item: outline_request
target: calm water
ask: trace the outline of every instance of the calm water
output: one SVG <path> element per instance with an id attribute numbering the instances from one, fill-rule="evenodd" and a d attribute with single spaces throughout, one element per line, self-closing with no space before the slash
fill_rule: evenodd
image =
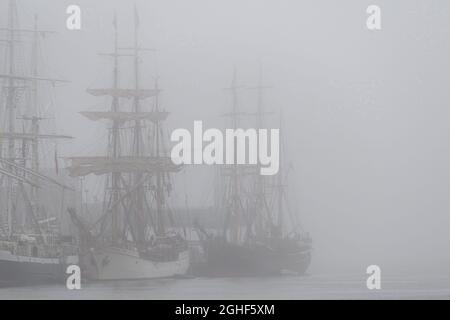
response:
<path id="1" fill-rule="evenodd" d="M 44 286 L 0 289 L 0 299 L 450 299 L 450 277 L 429 276 L 425 277 L 382 277 L 382 290 L 371 291 L 366 288 L 366 274 L 350 276 L 310 275 L 301 277 L 287 276 L 268 278 L 229 278 L 211 279 L 203 278 L 148 280 L 144 281 L 121 281 L 83 284 L 81 290 L 75 291 L 69 291 L 63 286 Z"/>

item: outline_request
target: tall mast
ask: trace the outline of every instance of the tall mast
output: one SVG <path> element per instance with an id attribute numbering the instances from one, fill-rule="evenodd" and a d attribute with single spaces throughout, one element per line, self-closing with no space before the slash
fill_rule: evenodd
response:
<path id="1" fill-rule="evenodd" d="M 117 17 L 114 13 L 114 52 L 113 57 L 114 61 L 113 82 L 113 89 L 116 90 L 118 89 L 119 73 L 118 56 L 119 58 L 118 47 L 118 34 Z M 112 241 L 114 245 L 117 241 L 120 233 L 118 222 L 119 218 L 119 214 L 118 205 L 114 205 L 112 209 L 112 218 L 111 223 Z M 117 159 L 119 156 L 119 123 L 117 120 L 113 120 L 112 133 L 112 158 Z M 120 173 L 116 172 L 111 173 L 112 195 L 112 203 L 116 204 L 119 200 L 119 187 Z M 119 98 L 116 96 L 114 96 L 112 102 L 112 106 L 111 108 L 113 112 L 119 112 Z"/>
<path id="2" fill-rule="evenodd" d="M 39 132 L 39 120 L 40 122 L 38 111 L 38 84 L 36 79 L 33 79 L 31 83 L 31 108 L 30 112 L 31 126 L 31 130 L 32 134 L 38 136 Z M 34 20 L 34 24 L 32 50 L 32 77 L 36 78 L 38 75 L 38 43 L 39 39 L 38 28 L 38 18 L 35 14 Z M 36 137 L 32 142 L 31 168 L 37 172 L 39 169 L 39 145 L 38 140 Z M 32 197 L 36 210 L 39 210 L 38 187 L 33 185 L 32 190 Z M 37 178 L 35 178 L 36 186 L 38 182 Z"/>
<path id="3" fill-rule="evenodd" d="M 261 164 L 258 158 L 256 174 L 254 181 L 254 195 L 255 199 L 253 211 L 254 216 L 252 217 L 255 225 L 256 236 L 260 237 L 265 235 L 265 229 L 273 227 L 273 218 L 268 207 L 266 196 L 266 178 L 261 175 Z M 264 116 L 266 113 L 264 109 L 264 91 L 270 87 L 263 85 L 263 71 L 261 63 L 259 69 L 259 77 L 257 86 L 251 89 L 256 89 L 257 93 L 257 108 L 255 116 L 256 120 L 255 126 L 257 130 L 263 129 L 264 125 Z M 258 146 L 260 137 L 258 133 L 257 138 Z"/>
<path id="4" fill-rule="evenodd" d="M 238 213 L 239 211 L 239 185 L 237 167 L 237 143 L 234 143 L 234 162 L 232 174 L 233 184 L 233 206 L 232 204 L 233 209 L 233 213 L 235 216 L 237 221 L 236 240 L 240 239 L 239 238 L 239 222 L 240 218 Z M 237 90 L 237 74 L 236 67 L 233 71 L 232 93 L 233 99 L 233 129 L 236 130 L 237 128 L 237 109 L 238 105 Z"/>
<path id="5" fill-rule="evenodd" d="M 58 139 L 71 137 L 47 134 L 42 136 L 39 131 L 39 123 L 40 119 L 38 109 L 38 81 L 61 82 L 60 80 L 38 77 L 38 54 L 39 34 L 50 32 L 37 29 L 37 17 L 35 17 L 33 29 L 19 29 L 16 17 L 17 13 L 16 0 L 9 0 L 8 9 L 8 25 L 7 30 L 8 55 L 7 59 L 9 66 L 6 74 L 0 74 L 0 78 L 7 80 L 7 95 L 5 111 L 6 123 L 2 133 L 3 139 L 7 140 L 7 155 L 1 160 L 5 168 L 10 174 L 6 180 L 7 199 L 6 208 L 10 236 L 18 224 L 26 232 L 30 222 L 40 235 L 40 227 L 38 223 L 38 193 L 39 179 L 45 176 L 39 174 L 39 154 L 38 145 L 39 139 Z M 19 75 L 15 57 L 17 53 L 16 44 L 21 33 L 31 34 L 32 38 L 31 51 L 31 73 L 27 75 Z M 27 110 L 19 108 L 18 100 L 24 90 L 29 90 L 30 98 Z M 17 132 L 16 125 L 17 118 L 25 121 L 32 121 L 26 132 Z M 17 141 L 22 142 L 20 156 L 16 149 Z M 25 188 L 24 184 L 31 185 L 31 191 Z M 21 112 L 25 112 L 20 119 L 16 115 Z M 22 196 L 22 202 L 18 201 L 18 193 Z M 23 210 L 19 212 L 17 202 Z M 31 143 L 31 153 L 28 147 Z M 30 160 L 31 166 L 27 165 Z M 10 178 L 15 175 L 16 179 Z"/>
<path id="6" fill-rule="evenodd" d="M 14 17 L 16 9 L 16 5 L 15 0 L 9 0 L 8 30 L 9 58 L 8 60 L 9 64 L 9 69 L 8 71 L 10 76 L 8 80 L 8 92 L 6 105 L 7 119 L 7 123 L 6 128 L 9 133 L 14 133 L 15 129 L 15 82 L 13 77 L 15 70 L 14 66 L 15 62 L 14 56 L 15 54 L 15 26 Z M 8 231 L 10 237 L 14 231 L 13 218 L 15 214 L 15 205 L 13 200 L 14 190 L 14 182 L 12 178 L 8 177 L 6 186 L 7 186 L 7 209 Z M 7 156 L 10 161 L 15 161 L 15 139 L 8 139 L 8 149 Z"/>
<path id="7" fill-rule="evenodd" d="M 9 0 L 9 18 L 8 22 L 9 34 L 9 74 L 10 76 L 8 82 L 8 97 L 7 102 L 8 122 L 7 129 L 10 134 L 15 132 L 15 79 L 14 81 L 15 63 L 14 57 L 15 55 L 15 26 L 14 17 L 16 10 L 16 5 L 15 0 Z M 15 139 L 9 139 L 8 146 L 8 157 L 11 161 L 15 160 Z"/>
<path id="8" fill-rule="evenodd" d="M 163 235 L 165 230 L 163 213 L 164 193 L 162 187 L 162 173 L 159 169 L 156 174 L 156 193 L 155 198 L 156 196 L 157 224 L 157 235 Z M 156 152 L 156 156 L 159 160 L 160 155 L 161 157 L 160 150 L 160 124 L 158 120 L 155 122 Z M 157 93 L 155 97 L 155 111 L 159 113 L 159 94 Z M 159 91 L 158 78 L 155 81 L 155 91 L 157 92 Z"/>
<path id="9" fill-rule="evenodd" d="M 260 173 L 259 175 L 261 165 L 258 159 L 257 167 L 256 186 L 256 197 L 255 212 L 254 212 L 256 220 L 256 231 L 259 235 L 263 230 L 263 222 L 257 216 L 264 212 L 265 207 L 264 180 Z M 257 103 L 256 124 L 256 128 L 259 132 L 263 125 L 263 91 L 264 89 L 263 84 L 262 67 L 260 64 L 259 71 L 259 78 L 257 88 Z M 259 133 L 257 136 L 258 146 L 259 144 Z"/>
<path id="10" fill-rule="evenodd" d="M 139 91 L 139 54 L 138 39 L 139 19 L 136 6 L 134 8 L 135 12 L 134 21 L 134 44 L 133 48 L 134 58 L 134 78 L 135 88 L 136 92 Z M 134 156 L 138 157 L 142 155 L 141 144 L 141 124 L 140 120 L 136 120 L 134 128 Z M 140 110 L 140 98 L 136 95 L 133 102 L 134 112 L 139 114 Z"/>
<path id="11" fill-rule="evenodd" d="M 107 230 L 106 228 L 111 222 L 112 242 L 118 244 L 120 239 L 127 240 L 128 232 L 139 249 L 144 249 L 148 228 L 151 224 L 157 234 L 164 234 L 163 214 L 165 173 L 180 171 L 181 166 L 176 165 L 164 154 L 159 151 L 162 139 L 161 132 L 161 122 L 167 118 L 168 113 L 159 111 L 158 95 L 159 91 L 157 82 L 153 89 L 141 89 L 139 68 L 140 60 L 140 51 L 147 50 L 139 46 L 139 18 L 135 7 L 134 38 L 133 45 L 129 47 L 118 47 L 117 22 L 114 17 L 115 35 L 114 52 L 106 55 L 114 57 L 113 85 L 109 88 L 87 89 L 88 93 L 96 97 L 105 96 L 112 97 L 111 109 L 107 111 L 86 111 L 80 113 L 92 121 L 107 120 L 112 121 L 112 127 L 109 141 L 108 156 L 92 157 L 71 157 L 72 162 L 68 169 L 71 176 L 86 176 L 92 173 L 99 175 L 108 174 L 107 187 L 105 194 L 105 204 L 100 226 L 100 234 Z M 134 65 L 132 72 L 134 80 L 132 88 L 121 88 L 119 78 L 119 67 L 118 58 L 123 56 L 131 57 Z M 156 131 L 152 138 L 157 142 L 146 148 L 143 139 L 143 122 L 154 125 L 150 127 Z M 155 97 L 155 105 L 152 111 L 141 110 L 141 100 Z M 121 129 L 125 129 L 129 132 L 127 149 L 122 152 L 121 147 Z M 120 110 L 120 98 L 131 99 L 132 104 L 130 110 Z M 150 190 L 150 178 L 156 183 L 151 189 L 156 201 L 150 204 L 147 198 L 147 190 Z M 158 224 L 152 217 L 157 214 Z M 151 207 L 155 206 L 157 210 L 153 211 Z M 131 50 L 131 52 L 120 52 Z"/>
<path id="12" fill-rule="evenodd" d="M 145 235 L 145 223 L 146 218 L 144 212 L 145 191 L 143 186 L 140 182 L 142 178 L 141 174 L 135 173 L 133 180 L 133 185 L 137 186 L 135 194 L 135 203 L 138 234 L 138 241 L 143 242 Z M 136 5 L 134 8 L 134 44 L 133 48 L 134 60 L 134 73 L 135 89 L 137 93 L 140 89 L 139 76 L 139 43 L 138 39 L 139 25 L 139 18 Z M 134 126 L 134 145 L 133 156 L 138 158 L 143 156 L 142 143 L 142 131 L 141 120 L 137 119 Z M 140 107 L 140 98 L 136 95 L 133 102 L 134 110 L 135 114 L 141 112 Z"/>
<path id="13" fill-rule="evenodd" d="M 278 192 L 278 219 L 277 223 L 278 231 L 280 232 L 280 236 L 282 236 L 283 228 L 283 220 L 284 216 L 283 207 L 284 187 L 283 182 L 283 176 L 282 169 L 283 167 L 281 159 L 281 155 L 280 156 L 278 176 L 278 186 L 277 184 Z M 283 121 L 283 114 L 281 109 L 280 112 L 280 125 L 279 123 L 280 134 L 280 136 L 282 131 Z M 281 135 L 280 137 L 280 142 L 282 145 L 283 141 Z M 281 154 L 282 154 L 283 149 L 281 147 Z"/>
<path id="14" fill-rule="evenodd" d="M 231 167 L 231 193 L 231 203 L 230 210 L 228 210 L 225 223 L 223 232 L 225 237 L 227 230 L 230 226 L 235 227 L 229 231 L 231 231 L 231 240 L 235 242 L 239 240 L 240 230 L 239 224 L 240 222 L 240 217 L 239 213 L 240 209 L 239 184 L 239 180 L 237 164 L 237 145 L 238 144 L 234 143 L 234 163 Z M 238 97 L 237 72 L 234 66 L 233 73 L 232 82 L 230 88 L 232 99 L 232 112 L 230 113 L 233 129 L 236 130 L 238 125 Z"/>

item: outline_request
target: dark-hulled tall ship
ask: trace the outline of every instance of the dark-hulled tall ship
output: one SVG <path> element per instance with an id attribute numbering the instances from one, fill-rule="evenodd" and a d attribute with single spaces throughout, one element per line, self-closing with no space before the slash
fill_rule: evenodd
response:
<path id="1" fill-rule="evenodd" d="M 305 273 L 311 262 L 312 241 L 309 234 L 301 231 L 297 222 L 297 216 L 292 212 L 287 204 L 283 167 L 280 163 L 280 170 L 275 177 L 260 176 L 260 164 L 254 165 L 235 165 L 219 168 L 219 195 L 216 208 L 220 214 L 222 229 L 215 232 L 209 231 L 202 227 L 201 222 L 196 221 L 195 225 L 204 255 L 204 259 L 196 264 L 192 271 L 197 275 L 210 276 L 261 276 L 276 275 L 286 271 L 301 275 Z M 237 85 L 235 71 L 230 89 L 232 96 L 232 111 L 226 114 L 231 120 L 232 127 L 236 130 L 240 124 L 239 120 L 245 118 L 256 119 L 256 128 L 263 128 L 263 118 L 267 113 L 263 111 L 263 92 L 264 88 L 261 74 L 258 86 L 254 88 L 258 94 L 257 112 L 253 113 L 248 113 L 238 110 L 238 91 L 241 87 Z M 291 220 L 287 222 L 286 215 Z"/>

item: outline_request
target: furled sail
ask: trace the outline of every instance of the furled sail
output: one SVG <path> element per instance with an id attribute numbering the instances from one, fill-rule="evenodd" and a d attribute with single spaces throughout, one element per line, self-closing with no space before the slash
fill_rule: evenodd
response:
<path id="1" fill-rule="evenodd" d="M 144 99 L 155 96 L 159 93 L 159 90 L 151 89 L 115 89 L 111 88 L 109 89 L 87 89 L 88 93 L 94 96 L 109 96 L 117 98 L 135 98 Z"/>
<path id="2" fill-rule="evenodd" d="M 181 168 L 181 166 L 173 164 L 170 157 L 121 157 L 117 158 L 105 157 L 70 157 L 71 165 L 67 168 L 70 174 L 70 176 L 75 177 L 85 176 L 91 174 L 100 175 L 112 173 L 136 173 L 173 172 L 178 172 Z"/>
<path id="3" fill-rule="evenodd" d="M 60 83 L 61 82 L 65 83 L 68 81 L 58 79 L 48 78 L 39 77 L 31 76 L 14 75 L 4 74 L 0 74 L 0 79 L 9 79 L 23 81 L 45 81 L 54 83 L 58 82 Z"/>
<path id="4" fill-rule="evenodd" d="M 115 112 L 111 111 L 99 112 L 92 111 L 94 112 L 80 112 L 80 114 L 93 121 L 106 120 L 116 121 L 120 122 L 135 121 L 139 120 L 160 121 L 166 120 L 168 116 L 169 112 L 141 112 L 137 113 L 133 112 Z"/>
<path id="5" fill-rule="evenodd" d="M 3 138 L 9 139 L 20 140 L 27 140 L 44 139 L 48 140 L 55 139 L 73 139 L 73 137 L 65 135 L 40 134 L 26 133 L 16 133 L 18 132 L 11 133 L 7 132 L 3 132 L 1 133 L 0 134 L 0 140 Z"/>

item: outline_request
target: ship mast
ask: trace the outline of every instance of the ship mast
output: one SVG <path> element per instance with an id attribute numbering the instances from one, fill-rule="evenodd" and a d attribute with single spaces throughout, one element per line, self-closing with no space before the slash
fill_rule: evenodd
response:
<path id="1" fill-rule="evenodd" d="M 256 178 L 255 193 L 255 206 L 254 219 L 256 219 L 255 231 L 257 236 L 263 236 L 264 229 L 263 222 L 260 216 L 265 210 L 266 205 L 265 200 L 265 187 L 263 175 L 259 174 L 261 171 L 261 165 L 258 157 Z M 257 101 L 256 124 L 256 129 L 259 131 L 263 126 L 263 92 L 265 88 L 263 85 L 262 67 L 260 64 L 259 73 L 259 77 L 258 84 L 256 88 L 257 92 Z M 259 135 L 257 135 L 258 142 L 258 146 L 260 146 Z"/>
<path id="2" fill-rule="evenodd" d="M 255 212 L 254 219 L 256 219 L 256 235 L 260 237 L 266 236 L 265 231 L 268 231 L 270 236 L 282 236 L 284 212 L 283 211 L 283 204 L 285 188 L 282 172 L 282 164 L 280 159 L 279 169 L 276 181 L 272 184 L 276 191 L 276 197 L 275 201 L 277 206 L 277 215 L 273 214 L 273 209 L 269 208 L 269 206 L 266 195 L 266 188 L 267 178 L 259 174 L 261 166 L 260 162 L 258 160 L 257 173 L 255 179 Z M 256 123 L 257 129 L 262 129 L 264 125 L 263 121 L 264 115 L 268 113 L 264 111 L 263 100 L 264 90 L 265 90 L 271 87 L 263 85 L 263 79 L 262 66 L 260 65 L 258 85 L 252 89 L 257 89 L 257 102 Z M 282 112 L 280 111 L 279 129 L 282 130 Z M 283 141 L 280 136 L 280 143 L 283 143 Z"/>
<path id="3" fill-rule="evenodd" d="M 6 106 L 7 118 L 7 128 L 8 132 L 13 133 L 15 132 L 15 89 L 15 82 L 13 77 L 15 69 L 14 67 L 15 63 L 14 59 L 15 53 L 15 25 L 14 18 L 16 10 L 16 5 L 15 0 L 9 0 L 8 33 L 9 57 L 8 61 L 9 63 L 9 70 L 8 89 Z M 13 196 L 13 179 L 8 176 L 7 183 L 7 217 L 9 230 L 8 231 L 10 237 L 14 231 L 13 216 L 15 213 L 15 206 L 12 200 Z M 15 141 L 12 139 L 8 139 L 8 149 L 7 156 L 9 160 L 14 161 L 15 159 Z"/>
<path id="4" fill-rule="evenodd" d="M 31 31 L 33 36 L 32 42 L 31 63 L 31 74 L 33 79 L 31 81 L 31 94 L 29 114 L 22 117 L 22 120 L 31 122 L 31 134 L 36 137 L 31 140 L 31 169 L 37 172 L 40 170 L 39 157 L 39 141 L 38 137 L 40 133 L 40 127 L 39 122 L 45 119 L 40 117 L 38 103 L 38 80 L 36 79 L 38 76 L 39 52 L 39 41 L 38 18 L 36 14 L 34 17 L 34 29 Z M 36 186 L 32 186 L 31 197 L 34 204 L 35 212 L 39 211 L 38 179 L 36 176 L 34 180 Z"/>
<path id="5" fill-rule="evenodd" d="M 145 193 L 143 184 L 139 184 L 141 177 L 141 173 L 135 173 L 133 179 L 133 185 L 137 186 L 135 193 L 135 210 L 137 221 L 138 237 L 137 242 L 144 242 L 145 230 L 145 220 L 144 209 Z M 139 52 L 138 39 L 139 23 L 139 19 L 136 6 L 134 8 L 134 44 L 133 48 L 134 62 L 134 75 L 135 89 L 137 92 L 140 88 L 139 77 L 139 59 L 140 61 Z M 137 158 L 141 157 L 143 155 L 142 136 L 142 128 L 140 119 L 136 119 L 134 124 L 133 135 L 134 139 L 133 148 L 133 156 Z M 138 96 L 135 96 L 133 102 L 133 111 L 138 114 L 140 111 L 140 100 Z"/>
<path id="6" fill-rule="evenodd" d="M 16 5 L 15 0 L 9 0 L 9 21 L 8 25 L 9 39 L 9 70 L 8 91 L 7 105 L 6 106 L 8 114 L 8 125 L 7 129 L 9 133 L 15 133 L 15 99 L 14 99 L 16 87 L 15 86 L 14 71 L 15 73 L 15 59 L 14 61 L 15 53 L 15 25 L 14 18 L 16 11 Z M 8 157 L 11 161 L 15 159 L 15 144 L 13 139 L 10 139 L 8 143 Z"/>
<path id="7" fill-rule="evenodd" d="M 279 236 L 283 236 L 283 224 L 284 220 L 283 203 L 284 194 L 285 190 L 284 189 L 285 187 L 283 183 L 283 165 L 281 159 L 283 148 L 280 148 L 281 150 L 279 168 L 276 189 L 277 187 L 278 195 L 277 199 L 278 205 L 278 212 L 277 227 L 277 231 Z M 280 111 L 280 122 L 279 126 L 280 132 L 280 142 L 283 146 L 283 140 L 281 134 L 282 134 L 283 122 L 283 114 L 281 109 Z"/>
<path id="8" fill-rule="evenodd" d="M 157 235 L 162 236 L 165 231 L 163 211 L 164 195 L 162 183 L 162 172 L 158 170 L 156 173 L 156 193 L 155 193 L 157 221 Z M 155 132 L 155 138 L 156 156 L 159 160 L 160 155 L 161 157 L 160 150 L 160 124 L 158 120 L 154 122 Z M 157 93 L 155 97 L 155 111 L 159 113 L 159 94 Z M 155 84 L 155 91 L 158 92 L 159 90 L 158 79 L 156 79 Z"/>
<path id="9" fill-rule="evenodd" d="M 234 145 L 234 164 L 232 167 L 232 186 L 233 184 L 232 191 L 232 213 L 236 220 L 236 229 L 234 237 L 236 242 L 239 238 L 240 229 L 239 225 L 240 221 L 238 211 L 239 213 L 239 185 L 237 165 L 237 142 Z M 237 90 L 237 78 L 236 69 L 234 69 L 233 74 L 233 80 L 231 88 L 232 92 L 232 108 L 233 113 L 232 118 L 233 129 L 236 130 L 237 128 L 237 109 L 238 105 Z"/>
<path id="10" fill-rule="evenodd" d="M 241 209 L 240 195 L 239 194 L 240 190 L 239 175 L 237 161 L 237 144 L 234 143 L 234 163 L 231 167 L 230 178 L 230 193 L 231 201 L 228 205 L 224 226 L 223 235 L 226 239 L 227 235 L 227 231 L 229 228 L 231 233 L 230 236 L 232 242 L 238 242 L 240 237 Z M 237 72 L 235 67 L 233 71 L 232 83 L 229 89 L 231 93 L 232 103 L 232 112 L 228 114 L 231 119 L 233 129 L 236 130 L 238 126 L 238 91 L 239 87 L 237 84 Z"/>
<path id="11" fill-rule="evenodd" d="M 121 240 L 128 241 L 127 232 L 131 233 L 132 239 L 138 249 L 145 251 L 148 231 L 151 226 L 157 235 L 164 235 L 165 230 L 163 221 L 164 189 L 165 175 L 171 172 L 177 172 L 182 168 L 172 163 L 171 158 L 162 154 L 160 149 L 161 141 L 161 122 L 167 118 L 168 113 L 160 111 L 158 99 L 159 88 L 157 83 L 153 89 L 142 89 L 140 83 L 140 52 L 150 50 L 139 46 L 139 18 L 135 7 L 134 38 L 132 47 L 118 47 L 116 18 L 114 18 L 115 32 L 115 46 L 114 53 L 107 55 L 114 56 L 114 76 L 112 88 L 100 89 L 88 89 L 87 92 L 94 96 L 112 96 L 112 105 L 109 111 L 86 111 L 80 113 L 92 121 L 105 120 L 112 121 L 112 127 L 108 152 L 108 156 L 80 157 L 71 157 L 72 164 L 67 168 L 73 177 L 82 177 L 90 174 L 103 175 L 108 174 L 109 180 L 106 192 L 109 197 L 109 201 L 100 220 L 100 236 L 104 232 L 107 223 L 111 223 L 112 241 L 113 245 L 120 245 Z M 118 59 L 122 55 L 133 59 L 133 75 L 134 83 L 131 89 L 119 87 Z M 143 142 L 143 134 L 151 131 L 145 128 L 151 128 L 155 130 L 152 138 L 156 140 L 155 144 L 148 146 Z M 151 111 L 146 111 L 141 105 L 143 100 L 154 97 L 155 105 Z M 129 111 L 120 110 L 120 99 L 131 99 L 131 106 Z M 126 129 L 127 146 L 125 151 L 121 151 L 122 146 L 120 132 Z M 150 202 L 147 193 L 151 193 L 155 201 Z M 152 179 L 156 180 L 156 186 L 151 185 Z M 155 211 L 150 208 L 151 204 L 157 207 Z M 152 219 L 156 215 L 156 224 Z"/>
<path id="12" fill-rule="evenodd" d="M 113 89 L 116 90 L 118 89 L 119 74 L 119 69 L 118 60 L 119 56 L 118 47 L 118 34 L 117 17 L 115 13 L 114 18 L 114 50 L 113 57 L 114 61 L 113 82 Z M 116 244 L 118 240 L 120 231 L 118 222 L 119 218 L 119 214 L 118 205 L 115 205 L 112 209 L 111 227 L 112 241 L 113 244 Z M 112 131 L 112 158 L 117 159 L 119 156 L 119 144 L 120 140 L 119 133 L 119 123 L 117 120 L 113 120 Z M 119 191 L 120 173 L 118 172 L 111 173 L 112 195 L 112 202 L 117 203 L 119 199 Z M 112 100 L 112 106 L 111 108 L 112 112 L 119 112 L 119 98 L 115 95 Z"/>
<path id="13" fill-rule="evenodd" d="M 10 0 L 8 6 L 8 27 L 2 31 L 7 31 L 8 36 L 6 41 L 8 46 L 8 74 L 0 74 L 0 79 L 7 79 L 7 94 L 5 110 L 6 115 L 5 129 L 2 133 L 2 139 L 7 141 L 7 155 L 0 159 L 3 166 L 3 172 L 8 172 L 6 183 L 7 194 L 6 209 L 8 220 L 8 232 L 10 237 L 14 231 L 25 231 L 30 221 L 32 226 L 38 234 L 41 234 L 40 227 L 37 221 L 39 217 L 38 206 L 38 197 L 37 190 L 42 179 L 55 184 L 54 180 L 38 173 L 39 167 L 39 154 L 38 145 L 40 139 L 64 139 L 72 137 L 48 134 L 44 135 L 39 133 L 39 123 L 40 119 L 38 113 L 38 82 L 64 82 L 60 80 L 38 77 L 38 47 L 39 35 L 50 33 L 50 32 L 37 29 L 37 16 L 34 20 L 34 29 L 19 29 L 17 21 L 17 9 L 16 0 Z M 28 34 L 32 35 L 31 75 L 27 76 L 19 75 L 16 58 L 17 50 L 16 43 L 20 43 L 19 34 Z M 20 111 L 18 100 L 22 97 L 25 90 L 31 91 L 28 111 L 20 118 L 16 116 Z M 16 123 L 19 119 L 23 121 L 31 121 L 31 129 L 27 132 L 20 132 L 16 131 Z M 18 206 L 18 193 L 25 202 L 19 205 L 25 206 L 23 212 L 19 217 Z M 31 192 L 27 191 L 24 184 L 31 185 Z M 31 157 L 31 168 L 27 168 L 27 161 Z M 16 150 L 17 141 L 21 142 L 20 149 Z M 29 147 L 31 141 L 31 153 L 29 156 Z"/>
<path id="14" fill-rule="evenodd" d="M 266 236 L 267 228 L 270 234 L 272 232 L 274 225 L 273 216 L 269 207 L 266 195 L 266 186 L 267 178 L 261 175 L 261 164 L 258 159 L 257 169 L 254 173 L 255 176 L 254 181 L 254 214 L 252 218 L 254 223 L 256 236 L 259 238 Z M 264 109 L 264 90 L 272 88 L 263 84 L 263 75 L 262 66 L 260 63 L 258 83 L 257 86 L 249 89 L 256 89 L 257 93 L 257 109 L 254 115 L 256 119 L 255 125 L 257 130 L 261 129 L 265 126 L 264 121 L 264 115 L 268 113 Z M 258 134 L 258 146 L 260 145 L 259 136 Z"/>

